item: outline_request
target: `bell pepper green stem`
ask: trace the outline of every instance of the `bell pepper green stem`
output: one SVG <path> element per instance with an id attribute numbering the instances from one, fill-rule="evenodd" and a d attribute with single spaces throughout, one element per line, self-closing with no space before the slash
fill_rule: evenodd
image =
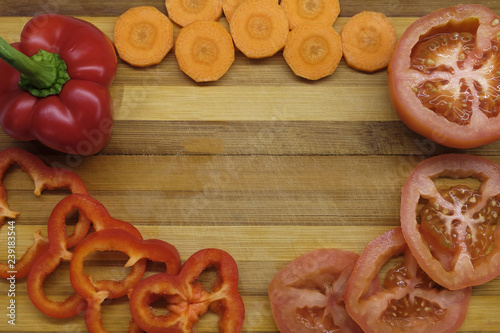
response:
<path id="1" fill-rule="evenodd" d="M 0 58 L 13 68 L 21 73 L 21 78 L 19 84 L 20 88 L 28 91 L 33 95 L 39 97 L 45 97 L 49 95 L 57 94 L 61 91 L 62 87 L 69 79 L 66 65 L 59 55 L 41 50 L 33 56 L 29 57 L 16 49 L 0 37 Z"/>

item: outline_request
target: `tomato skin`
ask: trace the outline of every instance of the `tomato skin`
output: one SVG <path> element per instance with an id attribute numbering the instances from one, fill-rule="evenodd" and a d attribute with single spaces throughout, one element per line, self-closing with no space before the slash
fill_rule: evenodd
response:
<path id="1" fill-rule="evenodd" d="M 404 123 L 412 130 L 438 143 L 449 147 L 460 148 L 471 148 L 490 143 L 500 139 L 500 116 L 487 116 L 479 110 L 480 103 L 479 92 L 474 89 L 474 82 L 486 82 L 487 70 L 479 70 L 473 69 L 479 59 L 492 49 L 492 40 L 500 41 L 500 30 L 499 17 L 492 11 L 484 6 L 472 4 L 464 4 L 435 11 L 419 19 L 409 26 L 400 39 L 388 67 L 388 79 L 389 95 L 394 108 Z M 471 24 L 477 24 L 477 32 L 474 32 L 475 46 L 470 52 L 464 62 L 465 68 L 459 69 L 456 61 L 453 74 L 437 71 L 431 74 L 424 74 L 411 68 L 414 48 L 421 39 L 432 31 L 438 33 L 451 32 L 456 26 L 449 27 L 445 25 L 452 21 L 456 23 L 464 25 L 457 29 L 468 30 Z M 433 81 L 446 80 L 457 87 L 459 78 L 464 78 L 471 89 L 470 94 L 467 98 L 472 110 L 469 125 L 460 125 L 450 121 L 425 106 L 415 92 L 417 86 L 429 80 Z M 496 100 L 498 96 L 499 77 L 495 76 L 492 82 L 497 86 L 488 86 L 493 92 L 492 100 Z M 446 93 L 453 95 L 457 92 L 450 88 L 436 98 Z M 497 61 L 500 56 L 497 49 L 495 54 Z M 446 27 L 439 30 L 432 30 L 439 26 Z M 499 68 L 497 63 L 493 72 L 497 72 Z M 495 111 L 500 108 L 497 101 Z"/>
<path id="2" fill-rule="evenodd" d="M 345 303 L 347 311 L 351 316 L 363 329 L 367 333 L 407 332 L 418 333 L 449 333 L 456 332 L 465 319 L 466 314 L 471 294 L 471 288 L 466 288 L 454 291 L 433 288 L 415 272 L 419 272 L 415 259 L 407 247 L 400 226 L 386 232 L 369 243 L 362 253 L 351 274 L 345 294 Z M 402 280 L 397 284 L 373 294 L 367 293 L 371 280 L 380 273 L 379 272 L 389 259 L 404 252 L 405 259 L 404 264 L 411 277 Z M 397 300 L 405 300 L 408 294 L 410 302 L 418 297 L 426 306 L 435 307 L 441 312 L 436 315 L 440 318 L 437 320 L 427 314 L 425 309 L 419 309 L 417 315 L 396 318 L 391 321 L 382 318 L 388 313 L 391 318 L 392 306 L 397 305 Z M 418 286 L 425 281 L 424 287 Z"/>
<path id="3" fill-rule="evenodd" d="M 363 333 L 361 329 L 348 315 L 343 305 L 344 293 L 350 273 L 359 255 L 349 251 L 337 249 L 318 249 L 309 252 L 295 259 L 280 270 L 273 279 L 269 286 L 268 291 L 274 320 L 281 333 L 317 333 L 330 332 Z M 377 278 L 373 284 L 373 290 L 380 286 Z"/>
<path id="4" fill-rule="evenodd" d="M 466 244 L 467 230 L 462 225 L 479 230 L 475 225 L 478 219 L 475 215 L 483 207 L 487 206 L 487 199 L 500 196 L 500 166 L 487 158 L 462 154 L 447 154 L 430 158 L 419 163 L 407 180 L 403 188 L 401 200 L 401 224 L 404 236 L 412 252 L 420 265 L 432 279 L 441 285 L 450 289 L 457 289 L 482 284 L 491 280 L 500 274 L 500 229 L 497 222 L 497 226 L 492 236 L 493 246 L 490 251 L 473 260 Z M 431 202 L 447 208 L 450 212 L 450 216 L 455 216 L 454 221 L 460 221 L 460 226 L 456 226 L 457 234 L 455 244 L 456 250 L 453 254 L 456 259 L 451 267 L 445 267 L 440 259 L 442 251 L 437 246 L 432 250 L 437 252 L 436 256 L 432 253 L 429 244 L 423 237 L 423 231 L 417 218 L 419 201 L 424 197 Z M 475 178 L 482 182 L 479 192 L 482 198 L 477 204 L 464 212 L 461 207 L 444 200 L 433 182 L 437 178 Z"/>

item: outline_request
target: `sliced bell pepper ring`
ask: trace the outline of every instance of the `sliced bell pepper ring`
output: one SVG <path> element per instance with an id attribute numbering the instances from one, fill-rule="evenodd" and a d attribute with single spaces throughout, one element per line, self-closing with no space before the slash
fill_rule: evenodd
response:
<path id="1" fill-rule="evenodd" d="M 121 230 L 116 230 L 108 229 L 95 232 L 80 242 L 75 249 L 70 264 L 70 281 L 75 291 L 87 301 L 87 306 L 85 314 L 85 320 L 89 332 L 101 332 L 105 331 L 102 321 L 101 314 L 101 303 L 111 295 L 106 289 L 96 287 L 89 276 L 84 273 L 84 262 L 86 257 L 90 254 L 97 251 L 117 251 L 122 252 L 128 255 L 129 259 L 124 267 L 130 267 L 140 260 L 145 259 L 166 264 L 166 270 L 165 274 L 178 274 L 181 265 L 179 253 L 174 246 L 166 242 L 159 240 L 142 240 L 137 238 L 125 231 Z M 138 283 L 140 279 L 137 279 L 134 284 Z"/>
<path id="2" fill-rule="evenodd" d="M 44 292 L 43 284 L 46 278 L 60 265 L 61 261 L 70 261 L 73 255 L 67 243 L 65 218 L 68 214 L 77 209 L 79 214 L 88 218 L 96 231 L 107 229 L 124 230 L 138 239 L 142 239 L 140 232 L 129 223 L 112 218 L 102 204 L 90 196 L 81 194 L 71 194 L 60 201 L 51 213 L 48 224 L 48 234 L 49 244 L 48 248 L 36 261 L 29 273 L 27 281 L 28 294 L 32 302 L 42 313 L 55 318 L 68 318 L 76 315 L 85 309 L 86 301 L 77 292 L 63 301 L 54 301 L 49 299 Z M 103 280 L 95 282 L 96 287 L 107 291 L 114 298 L 126 295 L 131 287 L 142 278 L 146 268 L 146 260 L 140 260 L 135 263 L 127 276 L 122 281 Z"/>
<path id="3" fill-rule="evenodd" d="M 35 196 L 40 196 L 44 190 L 67 189 L 72 193 L 88 194 L 86 187 L 81 179 L 78 175 L 71 171 L 64 169 L 49 167 L 41 160 L 36 156 L 24 150 L 16 148 L 9 148 L 0 152 L 0 227 L 4 224 L 7 219 L 16 219 L 21 213 L 10 209 L 7 200 L 7 191 L 2 181 L 5 175 L 12 165 L 18 165 L 33 180 L 35 187 L 34 192 Z M 0 277 L 5 278 L 9 277 L 14 272 L 16 278 L 21 278 L 26 276 L 37 257 L 48 248 L 48 239 L 38 231 L 35 235 L 35 241 L 33 245 L 26 250 L 25 254 L 11 266 L 10 263 L 0 263 Z M 68 237 L 67 242 L 73 247 L 80 238 L 87 233 L 90 226 L 90 221 L 84 217 L 80 217 L 75 227 L 73 234 Z"/>
<path id="4" fill-rule="evenodd" d="M 0 83 L 0 123 L 5 133 L 15 139 L 23 141 L 36 140 L 53 149 L 71 154 L 88 155 L 95 154 L 107 144 L 112 134 L 113 122 L 113 106 L 109 88 L 116 75 L 117 65 L 117 58 L 114 46 L 108 37 L 93 24 L 73 17 L 56 14 L 43 14 L 29 20 L 22 30 L 19 43 L 10 44 L 0 38 L 0 72 L 2 76 Z"/>
<path id="5" fill-rule="evenodd" d="M 130 295 L 130 308 L 134 321 L 144 330 L 150 333 L 162 332 L 177 333 L 194 332 L 194 326 L 204 314 L 210 310 L 216 313 L 219 317 L 218 325 L 220 332 L 229 333 L 236 333 L 241 332 L 244 320 L 245 312 L 244 304 L 238 291 L 238 269 L 236 263 L 229 253 L 218 249 L 203 249 L 192 255 L 183 265 L 178 275 L 172 275 L 161 273 L 149 277 L 141 281 L 132 291 Z M 217 271 L 217 277 L 210 290 L 206 290 L 200 281 L 196 281 L 201 273 L 211 267 L 215 267 Z M 150 305 L 159 298 L 164 298 L 167 302 L 168 313 L 163 316 L 156 316 Z"/>

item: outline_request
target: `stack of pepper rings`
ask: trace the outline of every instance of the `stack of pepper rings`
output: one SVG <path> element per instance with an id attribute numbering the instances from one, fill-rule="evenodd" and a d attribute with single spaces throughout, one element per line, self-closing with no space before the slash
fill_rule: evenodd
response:
<path id="1" fill-rule="evenodd" d="M 193 254 L 182 266 L 178 250 L 172 245 L 160 239 L 144 239 L 136 227 L 129 223 L 112 218 L 102 204 L 90 196 L 81 178 L 72 171 L 47 166 L 35 155 L 17 148 L 10 148 L 0 152 L 0 227 L 7 220 L 15 219 L 20 213 L 9 209 L 7 202 L 7 192 L 2 181 L 6 173 L 12 165 L 17 165 L 30 176 L 35 185 L 35 195 L 40 196 L 44 190 L 66 189 L 72 192 L 56 205 L 49 218 L 47 228 L 47 237 L 43 237 L 39 231 L 35 235 L 35 242 L 15 264 L 15 269 L 6 264 L 0 264 L 0 276 L 6 278 L 10 276 L 10 271 L 16 271 L 16 278 L 27 277 L 28 294 L 32 302 L 42 313 L 55 318 L 70 318 L 85 310 L 85 321 L 89 332 L 105 332 L 101 316 L 101 306 L 104 300 L 128 296 L 132 320 L 128 332 L 192 332 L 200 317 L 209 311 L 215 312 L 219 317 L 219 332 L 240 332 L 244 321 L 244 305 L 238 290 L 238 267 L 229 253 L 219 249 L 203 249 Z M 110 280 L 93 281 L 91 277 L 84 273 L 84 261 L 89 254 L 101 251 L 119 251 L 130 257 L 125 266 L 131 268 L 127 276 L 120 281 Z M 63 261 L 70 261 L 70 281 L 75 293 L 63 301 L 50 300 L 44 292 L 44 281 Z M 208 291 L 198 279 L 201 273 L 210 268 L 216 268 L 217 276 Z M 165 264 L 166 271 L 143 278 L 148 260 Z M 66 216 L 78 210 L 78 220 L 71 235 L 66 234 Z M 150 304 L 162 298 L 167 301 L 167 314 L 156 315 Z"/>

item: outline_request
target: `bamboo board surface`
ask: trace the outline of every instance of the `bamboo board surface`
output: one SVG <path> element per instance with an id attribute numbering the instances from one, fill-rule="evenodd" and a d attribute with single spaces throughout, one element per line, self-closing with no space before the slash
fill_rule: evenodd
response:
<path id="1" fill-rule="evenodd" d="M 405 180 L 417 163 L 430 156 L 453 152 L 488 156 L 500 164 L 500 142 L 469 150 L 459 150 L 442 147 L 410 131 L 399 119 L 389 101 L 385 71 L 367 75 L 350 69 L 343 60 L 334 75 L 317 82 L 309 82 L 294 76 L 279 53 L 270 59 L 248 60 L 239 51 L 229 72 L 216 83 L 196 84 L 179 71 L 172 51 L 159 66 L 136 70 L 121 61 L 111 90 L 115 105 L 115 128 L 111 141 L 99 154 L 83 158 L 56 153 L 35 142 L 18 142 L 0 132 L 0 149 L 19 147 L 39 155 L 47 164 L 65 167 L 79 174 L 93 196 L 106 206 L 112 216 L 136 225 L 146 238 L 162 238 L 177 247 L 183 261 L 201 248 L 216 247 L 228 251 L 237 261 L 240 272 L 240 290 L 246 306 L 244 332 L 277 333 L 267 296 L 268 284 L 279 269 L 303 253 L 318 248 L 337 247 L 360 253 L 368 242 L 383 232 L 399 225 L 400 192 Z M 111 39 L 115 18 L 131 6 L 152 5 L 166 12 L 162 1 L 130 1 L 44 0 L 40 1 L 2 0 L 0 4 L 0 35 L 10 42 L 17 41 L 23 24 L 34 15 L 49 11 L 76 16 L 97 24 Z M 51 208 L 67 193 L 49 192 L 35 199 L 31 180 L 18 169 L 13 169 L 5 179 L 11 207 L 23 213 L 16 222 L 17 252 L 21 253 L 31 244 L 33 232 L 44 227 Z M 82 316 L 66 320 L 51 319 L 38 312 L 27 296 L 25 278 L 16 281 L 16 326 L 7 324 L 8 282 L 0 280 L 0 332 L 86 332 Z M 341 1 L 341 14 L 334 26 L 338 32 L 349 17 L 362 10 L 383 11 L 395 25 L 399 36 L 418 17 L 438 8 L 459 3 L 451 0 L 406 2 L 397 0 Z M 500 332 L 500 282 L 499 278 L 475 288 L 466 320 L 459 332 Z M 106 327 L 113 332 L 125 332 L 130 318 L 127 300 L 106 302 L 103 315 Z M 124 276 L 123 261 L 102 255 L 93 259 L 88 268 L 97 276 L 104 272 Z M 62 297 L 72 292 L 67 278 L 68 267 L 64 265 L 46 282 L 47 293 Z M 209 317 L 200 324 L 200 332 L 214 331 L 215 318 Z M 495 0 L 481 2 L 500 14 L 500 3 Z M 6 239 L 6 229 L 0 230 L 0 248 Z M 0 259 L 5 260 L 6 250 L 0 249 Z"/>

